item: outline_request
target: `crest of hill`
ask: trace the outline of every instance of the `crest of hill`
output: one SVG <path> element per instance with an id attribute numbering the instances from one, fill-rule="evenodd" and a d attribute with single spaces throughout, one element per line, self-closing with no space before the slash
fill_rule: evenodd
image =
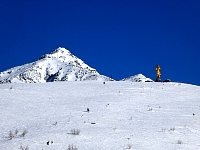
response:
<path id="1" fill-rule="evenodd" d="M 143 74 L 136 74 L 138 75 L 131 76 L 127 78 L 122 79 L 122 81 L 126 81 L 137 82 L 153 82 L 153 80 L 144 76 Z"/>

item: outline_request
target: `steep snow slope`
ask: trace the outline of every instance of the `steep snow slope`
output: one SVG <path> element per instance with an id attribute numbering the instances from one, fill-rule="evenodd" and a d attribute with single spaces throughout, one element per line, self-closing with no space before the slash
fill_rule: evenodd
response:
<path id="1" fill-rule="evenodd" d="M 70 144 L 74 145 L 80 150 L 123 150 L 129 148 L 139 150 L 196 150 L 200 149 L 200 87 L 196 86 L 178 83 L 157 83 L 153 82 L 147 83 L 123 82 L 105 82 L 107 83 L 87 81 L 85 82 L 58 82 L 38 84 L 0 84 L 0 116 L 1 120 L 0 127 L 0 150 L 19 150 L 20 146 L 26 147 L 28 144 L 29 150 L 66 150 Z M 10 130 L 14 133 L 17 128 L 18 132 L 12 140 L 8 140 L 8 135 Z M 71 129 L 80 129 L 80 135 L 71 135 Z M 19 137 L 25 129 L 28 133 L 23 137 Z M 53 144 L 47 145 L 47 141 L 53 141 Z M 87 108 L 89 108 L 90 112 L 86 112 Z"/>
<path id="2" fill-rule="evenodd" d="M 127 78 L 123 79 L 122 80 L 122 81 L 126 81 L 139 82 L 153 82 L 153 80 L 149 78 L 146 78 L 144 75 L 140 74 L 136 74 L 138 75 L 131 76 Z"/>
<path id="3" fill-rule="evenodd" d="M 100 80 L 102 81 L 113 80 L 105 76 L 101 75 L 94 69 L 90 67 L 86 64 L 80 59 L 70 53 L 67 49 L 63 48 L 59 48 L 49 54 L 44 55 L 44 56 L 37 61 L 35 62 L 16 67 L 0 73 L 0 83 L 32 83 L 48 82 L 59 81 L 75 81 L 94 80 Z"/>

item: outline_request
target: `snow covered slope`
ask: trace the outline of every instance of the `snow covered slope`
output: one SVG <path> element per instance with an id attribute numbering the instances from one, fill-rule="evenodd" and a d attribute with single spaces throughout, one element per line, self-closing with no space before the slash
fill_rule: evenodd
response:
<path id="1" fill-rule="evenodd" d="M 151 82 L 147 83 L 127 82 L 107 82 L 104 84 L 101 82 L 85 81 L 87 82 L 61 82 L 28 84 L 1 84 L 0 87 L 0 150 L 19 150 L 28 146 L 30 150 L 68 150 L 68 146 L 72 144 L 79 150 L 122 150 L 126 149 L 143 150 L 196 150 L 200 149 L 200 87 L 196 86 L 178 83 L 159 83 Z M 22 132 L 28 131 L 23 138 Z M 89 113 L 86 109 L 89 108 Z"/>
<path id="2" fill-rule="evenodd" d="M 127 78 L 123 79 L 122 80 L 122 81 L 126 81 L 139 82 L 153 82 L 153 80 L 149 78 L 146 78 L 144 75 L 140 74 L 136 74 L 138 75 L 131 76 Z"/>
<path id="3" fill-rule="evenodd" d="M 113 80 L 105 76 L 101 75 L 94 69 L 90 67 L 86 64 L 80 59 L 70 53 L 67 49 L 63 48 L 59 48 L 49 54 L 44 55 L 44 56 L 37 61 L 35 62 L 16 67 L 0 73 L 0 83 L 32 83 L 48 82 L 59 81 L 75 81 L 94 80 L 98 80 L 102 81 Z"/>

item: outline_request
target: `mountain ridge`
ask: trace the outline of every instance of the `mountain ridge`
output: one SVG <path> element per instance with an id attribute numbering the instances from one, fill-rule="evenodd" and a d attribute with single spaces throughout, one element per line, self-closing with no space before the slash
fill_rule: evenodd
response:
<path id="1" fill-rule="evenodd" d="M 79 81 L 90 80 L 107 81 L 114 80 L 110 78 L 103 75 L 101 75 L 93 68 L 84 63 L 82 60 L 75 56 L 68 50 L 64 48 L 60 47 L 59 47 L 52 52 L 44 55 L 40 58 L 37 61 L 26 64 L 19 66 L 17 66 L 0 73 L 0 82 L 3 83 L 41 83 L 45 82 L 62 81 Z"/>
<path id="2" fill-rule="evenodd" d="M 59 81 L 85 81 L 89 80 L 102 81 L 111 81 L 115 80 L 109 77 L 102 75 L 95 69 L 86 64 L 86 63 L 71 53 L 68 49 L 61 47 L 59 47 L 53 51 L 40 57 L 37 61 L 14 67 L 0 73 L 0 83 L 41 83 Z M 142 75 L 143 79 L 144 80 L 139 80 L 137 76 L 132 76 L 128 78 L 123 79 L 123 81 L 143 82 L 146 77 Z M 138 79 L 133 79 L 133 77 L 137 78 Z M 131 78 L 133 80 L 127 80 Z M 147 81 L 149 78 L 146 79 Z"/>

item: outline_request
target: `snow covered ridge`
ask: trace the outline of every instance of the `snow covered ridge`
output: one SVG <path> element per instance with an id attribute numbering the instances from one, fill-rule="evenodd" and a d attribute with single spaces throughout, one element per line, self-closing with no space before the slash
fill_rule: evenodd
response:
<path id="1" fill-rule="evenodd" d="M 114 79 L 112 79 L 103 75 L 101 75 L 93 68 L 92 68 L 86 64 L 80 59 L 70 53 L 70 51 L 64 48 L 59 47 L 59 48 L 52 52 L 53 53 L 47 54 L 45 55 L 38 60 L 34 62 L 20 66 L 19 66 L 12 68 L 0 73 L 0 83 L 40 83 L 58 81 L 82 81 L 89 80 L 106 81 L 110 81 Z"/>
<path id="2" fill-rule="evenodd" d="M 142 74 L 138 74 L 134 76 L 131 76 L 127 78 L 122 79 L 122 81 L 126 81 L 139 82 L 153 82 L 153 80 L 149 78 L 147 78 L 143 75 Z"/>
<path id="3" fill-rule="evenodd" d="M 58 48 L 52 52 L 43 56 L 38 60 L 34 62 L 12 68 L 0 73 L 0 83 L 41 83 L 59 81 L 85 81 L 89 80 L 102 81 L 112 81 L 114 80 L 106 76 L 100 74 L 93 68 L 84 63 L 83 61 L 75 56 L 68 50 L 60 47 Z M 122 81 L 143 82 L 151 82 L 152 80 L 148 78 L 141 74 L 137 74 L 139 75 L 132 76 L 128 78 L 123 79 Z"/>

